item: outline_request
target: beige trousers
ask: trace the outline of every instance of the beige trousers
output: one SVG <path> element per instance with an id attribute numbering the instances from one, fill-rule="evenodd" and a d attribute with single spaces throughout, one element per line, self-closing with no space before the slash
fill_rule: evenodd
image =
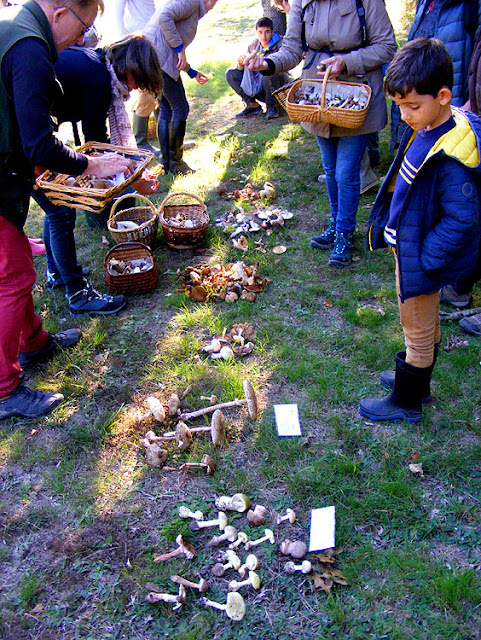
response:
<path id="1" fill-rule="evenodd" d="M 132 102 L 132 109 L 135 114 L 140 117 L 149 117 L 152 112 L 157 106 L 157 101 L 155 97 L 147 91 L 135 91 L 135 96 Z"/>

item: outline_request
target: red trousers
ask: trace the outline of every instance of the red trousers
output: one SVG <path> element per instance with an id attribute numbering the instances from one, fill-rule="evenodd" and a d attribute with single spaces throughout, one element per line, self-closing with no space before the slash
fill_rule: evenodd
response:
<path id="1" fill-rule="evenodd" d="M 11 222 L 0 216 L 0 398 L 12 392 L 19 385 L 21 369 L 18 362 L 19 351 L 28 352 L 42 348 L 48 339 L 48 332 L 43 329 L 41 320 L 34 312 L 32 289 L 36 278 L 30 245 L 24 232 L 17 229 Z"/>

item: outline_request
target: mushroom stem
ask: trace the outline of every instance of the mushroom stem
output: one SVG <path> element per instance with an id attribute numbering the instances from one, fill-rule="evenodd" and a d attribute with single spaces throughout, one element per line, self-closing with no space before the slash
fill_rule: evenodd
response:
<path id="1" fill-rule="evenodd" d="M 217 519 L 208 521 L 192 521 L 190 524 L 190 528 L 193 530 L 197 530 L 214 526 L 218 525 L 220 530 L 223 531 L 226 527 L 228 523 L 226 515 L 224 512 L 220 511 Z"/>
<path id="2" fill-rule="evenodd" d="M 258 545 L 265 541 L 269 541 L 272 544 L 274 544 L 275 540 L 273 531 L 269 529 L 265 529 L 264 533 L 266 534 L 262 537 L 254 541 L 250 541 L 245 544 L 245 549 L 248 550 L 253 547 Z"/>
<path id="3" fill-rule="evenodd" d="M 203 593 L 207 591 L 209 587 L 207 581 L 201 577 L 198 583 L 195 583 L 180 576 L 174 575 L 169 578 L 175 583 L 181 585 L 190 587 L 196 589 L 201 593 Z"/>
<path id="4" fill-rule="evenodd" d="M 180 505 L 178 511 L 179 517 L 184 518 L 192 518 L 196 520 L 200 520 L 202 521 L 204 517 L 204 514 L 199 510 L 195 512 L 194 512 L 187 507 L 183 505 Z"/>
<path id="5" fill-rule="evenodd" d="M 287 520 L 292 524 L 294 523 L 296 519 L 296 515 L 295 513 L 292 509 L 288 508 L 287 510 L 286 508 L 286 514 L 285 516 L 281 516 L 277 518 L 277 525 L 278 525 Z"/>
<path id="6" fill-rule="evenodd" d="M 178 555 L 184 554 L 188 560 L 195 558 L 196 552 L 194 547 L 189 543 L 187 541 L 181 533 L 176 538 L 176 543 L 178 544 L 178 548 L 172 551 L 162 555 L 155 557 L 153 561 L 157 563 L 173 557 L 180 556 Z"/>
<path id="7" fill-rule="evenodd" d="M 209 606 L 216 609 L 220 610 L 225 611 L 226 607 L 226 605 L 221 604 L 208 599 L 209 598 L 203 597 L 202 602 L 205 606 Z"/>
<path id="8" fill-rule="evenodd" d="M 211 406 L 188 413 L 183 413 L 179 416 L 181 420 L 189 420 L 191 419 L 219 409 L 235 406 L 242 406 L 243 404 L 247 404 L 250 417 L 255 420 L 257 417 L 257 398 L 251 383 L 246 378 L 243 382 L 244 393 L 246 397 L 243 399 L 236 399 L 232 401 Z"/>
<path id="9" fill-rule="evenodd" d="M 230 581 L 228 586 L 231 591 L 237 591 L 244 586 L 252 586 L 255 590 L 259 589 L 261 583 L 259 575 L 253 571 L 249 571 L 249 575 L 248 579 L 242 581 L 238 581 L 234 580 Z"/>
<path id="10" fill-rule="evenodd" d="M 225 527 L 223 534 L 219 536 L 215 536 L 209 541 L 208 546 L 210 547 L 215 546 L 219 546 L 224 540 L 228 540 L 230 542 L 234 542 L 237 538 L 237 529 L 231 525 Z"/>
<path id="11" fill-rule="evenodd" d="M 152 604 L 153 603 L 161 601 L 169 603 L 174 603 L 175 605 L 172 609 L 173 611 L 177 610 L 182 607 L 186 600 L 186 593 L 185 588 L 181 583 L 179 586 L 178 595 L 151 592 L 145 597 L 146 601 Z"/>
<path id="12" fill-rule="evenodd" d="M 243 543 L 247 543 L 248 539 L 248 538 L 247 534 L 243 532 L 239 532 L 238 535 L 237 540 L 232 543 L 229 545 L 229 549 L 236 549 L 239 545 Z"/>

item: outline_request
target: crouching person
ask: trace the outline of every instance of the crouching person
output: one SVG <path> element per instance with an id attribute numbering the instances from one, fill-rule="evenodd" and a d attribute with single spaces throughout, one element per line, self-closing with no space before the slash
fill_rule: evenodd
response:
<path id="1" fill-rule="evenodd" d="M 410 42 L 398 51 L 388 68 L 384 83 L 385 90 L 400 108 L 402 118 L 408 126 L 397 155 L 382 185 L 373 207 L 368 226 L 367 245 L 372 249 L 391 246 L 396 262 L 396 281 L 401 322 L 407 350 L 396 354 L 396 372 L 385 371 L 381 375 L 382 385 L 393 390 L 389 396 L 379 399 L 367 398 L 360 402 L 359 413 L 372 420 L 402 420 L 415 423 L 422 418 L 422 403 L 430 401 L 430 382 L 440 343 L 439 290 L 446 285 L 459 286 L 469 280 L 476 266 L 481 235 L 480 218 L 481 187 L 480 180 L 481 120 L 470 113 L 451 107 L 451 91 L 453 84 L 453 66 L 445 46 L 437 39 L 418 39 Z"/>

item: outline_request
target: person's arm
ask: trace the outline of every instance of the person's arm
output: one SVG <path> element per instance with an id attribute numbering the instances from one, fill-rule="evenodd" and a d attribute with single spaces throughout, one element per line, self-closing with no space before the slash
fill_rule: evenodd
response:
<path id="1" fill-rule="evenodd" d="M 422 267 L 427 274 L 446 269 L 456 255 L 463 251 L 467 243 L 471 241 L 472 237 L 479 233 L 479 217 L 480 205 L 476 183 L 473 173 L 454 159 L 447 158 L 443 160 L 443 165 L 440 169 L 436 184 L 437 190 L 436 202 L 439 210 L 438 220 L 428 231 L 423 241 L 420 258 Z"/>
<path id="2" fill-rule="evenodd" d="M 159 29 L 161 30 L 171 48 L 178 53 L 184 50 L 184 44 L 176 25 L 176 23 L 186 19 L 199 10 L 199 0 L 183 0 L 183 3 L 177 2 L 171 3 L 167 2 L 161 3 L 156 10 L 143 30 L 144 34 L 153 40 Z"/>
<path id="3" fill-rule="evenodd" d="M 127 3 L 127 0 L 116 0 L 113 4 L 112 11 L 112 22 L 113 30 L 114 38 L 113 36 L 114 41 L 121 39 L 128 34 L 125 26 L 125 11 Z"/>

